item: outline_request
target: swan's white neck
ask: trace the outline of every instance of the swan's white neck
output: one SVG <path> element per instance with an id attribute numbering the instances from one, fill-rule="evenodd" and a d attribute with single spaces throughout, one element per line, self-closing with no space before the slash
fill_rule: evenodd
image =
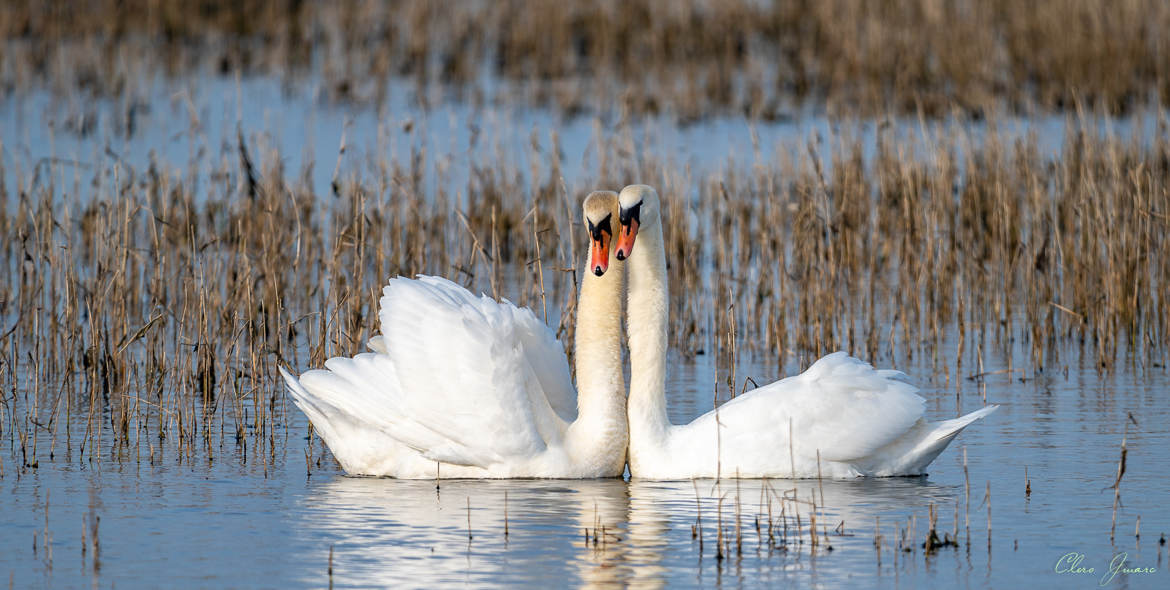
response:
<path id="1" fill-rule="evenodd" d="M 578 454 L 594 456 L 600 462 L 614 461 L 624 464 L 628 433 L 625 415 L 625 389 L 622 369 L 621 338 L 622 297 L 625 275 L 623 264 L 611 258 L 610 268 L 600 277 L 594 275 L 589 268 L 587 252 L 578 305 L 575 338 L 575 359 L 578 399 L 578 418 L 570 428 L 571 443 Z M 619 464 L 616 469 L 619 474 L 622 468 Z"/>
<path id="2" fill-rule="evenodd" d="M 635 245 L 628 260 L 628 323 L 631 364 L 631 379 L 627 413 L 629 422 L 631 473 L 638 473 L 637 464 L 643 451 L 662 448 L 670 424 L 666 409 L 664 384 L 667 343 L 668 304 L 668 284 L 661 221 L 657 220 L 639 229 Z"/>

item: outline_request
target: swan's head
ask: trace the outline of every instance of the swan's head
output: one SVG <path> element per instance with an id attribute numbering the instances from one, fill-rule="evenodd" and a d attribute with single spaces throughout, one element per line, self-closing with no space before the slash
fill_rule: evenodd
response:
<path id="1" fill-rule="evenodd" d="M 603 275 L 608 268 L 610 248 L 617 223 L 618 211 L 618 195 L 612 191 L 594 191 L 587 196 L 583 204 L 584 222 L 590 236 L 590 247 L 589 270 L 597 276 Z"/>
<path id="2" fill-rule="evenodd" d="M 652 225 L 659 220 L 659 199 L 655 189 L 646 185 L 637 184 L 624 187 L 619 196 L 619 212 L 620 232 L 616 248 L 616 256 L 618 260 L 624 260 L 631 254 L 639 228 Z"/>

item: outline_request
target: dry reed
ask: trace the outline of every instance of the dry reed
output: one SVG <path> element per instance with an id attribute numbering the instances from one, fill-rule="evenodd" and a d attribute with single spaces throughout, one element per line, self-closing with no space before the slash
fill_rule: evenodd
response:
<path id="1" fill-rule="evenodd" d="M 380 102 L 394 80 L 408 79 L 420 104 L 445 95 L 480 104 L 498 99 L 555 108 L 564 113 L 671 113 L 684 122 L 729 112 L 769 120 L 787 118 L 807 104 L 825 105 L 830 112 L 949 114 L 954 107 L 977 119 L 994 110 L 1069 109 L 1079 100 L 1118 114 L 1142 105 L 1170 103 L 1170 50 L 1164 31 L 1170 29 L 1170 7 L 1157 0 L 1132 0 L 1120 3 L 1083 0 L 940 2 L 909 0 L 875 3 L 862 0 L 769 2 L 690 0 L 599 0 L 572 4 L 550 0 L 511 0 L 503 2 L 360 1 L 304 2 L 296 0 L 160 4 L 147 0 L 56 1 L 5 3 L 0 9 L 0 33 L 6 41 L 0 68 L 0 93 L 11 94 L 30 87 L 79 88 L 88 94 L 125 98 L 124 126 L 132 133 L 143 83 L 157 73 L 178 78 L 198 72 L 274 75 L 294 80 L 319 75 L 325 97 L 344 103 Z M 73 123 L 82 131 L 92 127 L 92 118 Z M 507 82 L 489 85 L 488 77 Z"/>
<path id="2" fill-rule="evenodd" d="M 596 152 L 620 155 L 599 161 L 580 189 L 566 189 L 558 150 L 476 156 L 467 179 L 447 178 L 433 155 L 420 147 L 336 175 L 331 194 L 314 194 L 303 172 L 284 171 L 280 152 L 258 149 L 245 132 L 210 158 L 215 166 L 184 173 L 155 162 L 140 170 L 111 153 L 84 171 L 62 162 L 0 164 L 4 205 L 0 213 L 0 409 L 0 435 L 8 434 L 11 458 L 0 469 L 36 469 L 44 457 L 74 461 L 214 461 L 224 443 L 267 473 L 289 434 L 291 407 L 276 379 L 274 366 L 319 367 L 330 355 L 354 355 L 377 332 L 378 288 L 394 274 L 434 273 L 544 311 L 564 344 L 573 342 L 575 273 L 543 271 L 574 268 L 575 200 L 588 189 L 648 181 L 662 193 L 670 278 L 671 292 L 672 345 L 684 354 L 717 353 L 721 372 L 746 352 L 775 360 L 779 372 L 840 348 L 873 360 L 932 355 L 956 338 L 955 374 L 991 352 L 1009 355 L 1013 340 L 1031 347 L 1029 369 L 1040 371 L 1079 351 L 1108 372 L 1129 355 L 1148 368 L 1165 367 L 1170 328 L 1170 242 L 1170 137 L 1163 119 L 1151 133 L 1124 139 L 1099 130 L 1089 119 L 1069 118 L 1063 151 L 1045 157 L 1031 137 L 1008 142 L 991 123 L 978 140 L 960 127 L 922 127 L 922 142 L 900 142 L 888 132 L 875 136 L 872 157 L 846 127 L 824 156 L 810 146 L 785 151 L 744 171 L 732 163 L 694 177 L 668 158 L 638 150 L 629 127 L 596 138 Z"/>

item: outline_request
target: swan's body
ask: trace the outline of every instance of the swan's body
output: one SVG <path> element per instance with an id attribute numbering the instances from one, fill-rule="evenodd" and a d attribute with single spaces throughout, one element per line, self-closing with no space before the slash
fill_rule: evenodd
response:
<path id="1" fill-rule="evenodd" d="M 668 307 L 666 269 L 657 193 L 645 185 L 632 185 L 621 191 L 622 228 L 617 250 L 619 260 L 628 256 L 628 323 L 631 364 L 630 396 L 628 401 L 630 474 L 636 478 L 677 479 L 726 476 L 757 477 L 831 477 L 917 475 L 925 469 L 963 428 L 997 408 L 990 406 L 952 420 L 928 423 L 924 418 L 924 401 L 914 387 L 897 379 L 899 371 L 876 371 L 868 364 L 838 351 L 819 360 L 803 373 L 753 390 L 684 425 L 671 425 L 666 412 L 665 383 Z"/>
<path id="2" fill-rule="evenodd" d="M 528 310 L 484 296 L 477 297 L 455 283 L 436 277 L 392 278 L 381 299 L 382 336 L 370 340 L 373 352 L 327 360 L 325 370 L 309 371 L 297 379 L 281 369 L 296 404 L 304 411 L 347 473 L 412 478 L 458 477 L 497 478 L 521 477 L 576 478 L 620 476 L 624 470 L 627 438 L 620 344 L 621 301 L 624 271 L 595 274 L 599 255 L 607 265 L 610 231 L 602 244 L 595 244 L 581 286 L 576 334 L 577 393 L 573 388 L 563 350 L 550 329 Z M 616 219 L 617 195 L 598 192 L 585 200 L 586 222 Z"/>

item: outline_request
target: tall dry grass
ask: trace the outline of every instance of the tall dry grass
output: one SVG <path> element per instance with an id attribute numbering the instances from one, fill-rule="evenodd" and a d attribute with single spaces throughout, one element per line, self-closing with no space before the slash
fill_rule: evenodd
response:
<path id="1" fill-rule="evenodd" d="M 380 102 L 398 79 L 410 80 L 422 105 L 451 95 L 474 103 L 497 100 L 553 107 L 562 113 L 641 114 L 668 113 L 686 122 L 726 113 L 769 119 L 790 117 L 809 105 L 837 114 L 921 113 L 948 117 L 956 107 L 976 119 L 997 111 L 1070 110 L 1078 102 L 1121 115 L 1142 105 L 1170 105 L 1170 6 L 1159 0 L 1043 0 L 1032 2 L 958 0 L 832 1 L 599 0 L 575 3 L 552 0 L 507 0 L 503 2 L 433 2 L 428 0 L 315 2 L 302 0 L 178 3 L 147 0 L 52 1 L 7 3 L 0 7 L 0 30 L 5 46 L 0 63 L 0 90 L 8 95 L 40 86 L 134 99 L 158 73 L 172 78 L 211 73 L 265 74 L 293 78 L 319 75 L 324 96 L 343 102 Z"/>
<path id="2" fill-rule="evenodd" d="M 475 150 L 468 178 L 447 177 L 440 156 L 415 147 L 399 157 L 375 158 L 334 180 L 332 194 L 313 194 L 304 171 L 284 171 L 280 152 L 259 149 L 243 132 L 237 145 L 222 147 L 210 169 L 133 168 L 113 153 L 86 170 L 65 161 L 41 162 L 32 169 L 2 169 L 5 207 L 0 207 L 0 391 L 0 427 L 26 467 L 57 454 L 84 460 L 155 460 L 167 449 L 180 449 L 183 460 L 214 459 L 227 442 L 249 461 L 270 463 L 288 433 L 290 407 L 274 375 L 277 362 L 300 368 L 320 366 L 329 355 L 357 353 L 377 330 L 377 298 L 387 277 L 427 271 L 533 308 L 569 344 L 573 338 L 579 201 L 586 190 L 646 181 L 662 194 L 672 294 L 671 343 L 686 354 L 718 354 L 719 367 L 734 367 L 737 354 L 771 358 L 780 370 L 841 348 L 875 360 L 926 356 L 940 373 L 979 374 L 984 356 L 1025 357 L 1032 372 L 1087 358 L 1105 372 L 1124 362 L 1164 367 L 1170 327 L 1170 263 L 1165 256 L 1170 218 L 1170 145 L 1164 120 L 1151 133 L 1124 140 L 1070 116 L 1065 146 L 1057 156 L 1043 156 L 1034 139 L 1007 140 L 993 125 L 976 134 L 957 126 L 924 126 L 921 140 L 898 139 L 888 129 L 867 140 L 844 124 L 823 152 L 811 141 L 745 167 L 729 164 L 698 175 L 664 155 L 642 151 L 634 129 L 597 135 L 597 160 L 582 187 L 567 191 L 558 149 L 515 154 Z M 62 421 L 85 423 L 81 438 Z"/>

